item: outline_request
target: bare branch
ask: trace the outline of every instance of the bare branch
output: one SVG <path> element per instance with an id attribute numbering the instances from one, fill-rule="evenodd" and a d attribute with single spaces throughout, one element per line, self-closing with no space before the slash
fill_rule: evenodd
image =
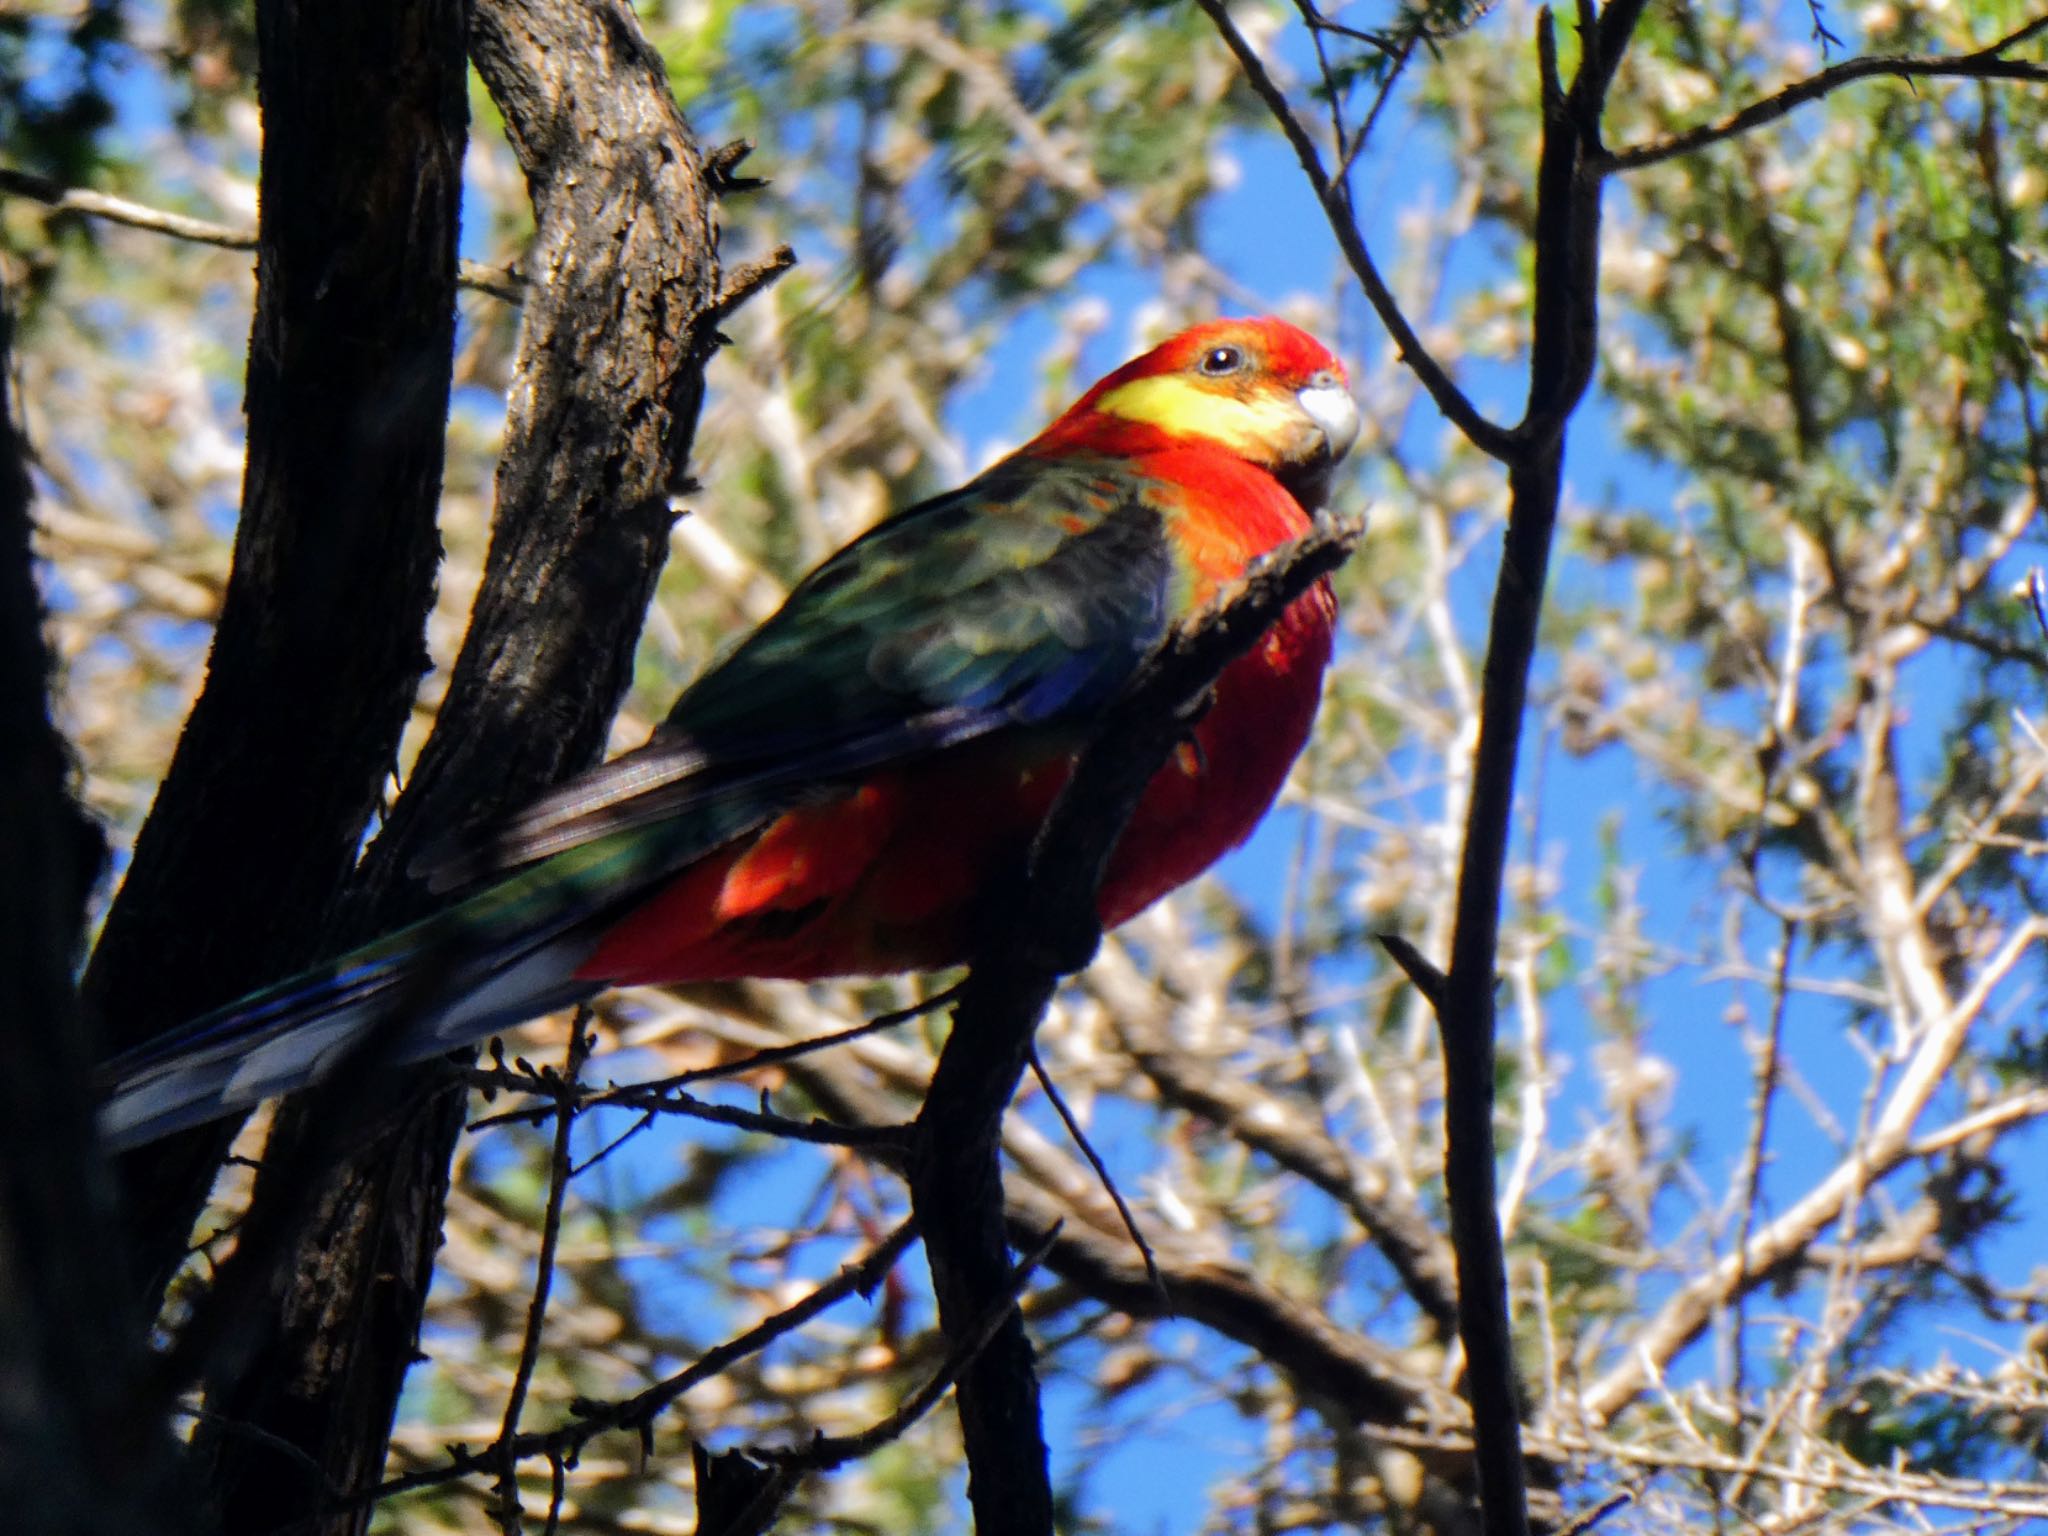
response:
<path id="1" fill-rule="evenodd" d="M 570 1140 L 575 1122 L 574 1106 L 565 1101 L 557 1104 L 557 1121 L 535 1278 L 512 1385 L 506 1400 L 499 1443 L 504 1448 L 497 1488 L 500 1524 L 509 1536 L 517 1536 L 521 1522 L 516 1456 L 510 1448 L 517 1435 L 520 1417 L 538 1360 L 572 1162 Z M 576 1009 L 561 1075 L 563 1086 L 574 1089 L 594 1042 L 589 1029 L 590 1011 L 587 1004 Z"/>
<path id="2" fill-rule="evenodd" d="M 1242 584 L 1146 660 L 1112 716 L 1082 754 L 1034 843 L 1025 877 L 1003 911 L 989 914 L 989 936 L 966 980 L 950 1034 L 914 1127 L 911 1166 L 912 1207 L 924 1237 L 943 1329 L 956 1344 L 1002 1291 L 1008 1271 L 999 1144 L 1003 1116 L 1024 1070 L 1034 1031 L 1062 975 L 1084 965 L 1101 942 L 1097 896 L 1110 852 L 1151 778 L 1185 734 L 1189 710 L 1230 662 L 1250 648 L 1290 604 L 1342 562 L 1364 531 L 1362 523 L 1331 521 L 1259 562 Z M 1002 1328 L 960 1380 L 957 1401 L 970 1468 L 970 1495 L 982 1536 L 1051 1531 L 1053 1511 L 1031 1347 L 1015 1308 L 1008 1308 Z"/>
<path id="3" fill-rule="evenodd" d="M 783 1065 L 819 1051 L 845 1044 L 936 1012 L 958 999 L 959 987 L 957 983 L 911 1005 L 884 1013 L 848 1028 L 757 1051 L 726 1061 L 646 1082 L 587 1089 L 527 1072 L 506 1071 L 501 1061 L 495 1072 L 472 1074 L 472 1085 L 490 1091 L 502 1090 L 541 1095 L 559 1104 L 566 1094 L 578 1110 L 599 1107 L 622 1107 L 690 1114 L 689 1105 L 701 1103 L 675 1091 L 698 1082 L 733 1079 L 772 1066 Z M 501 1113 L 476 1123 L 477 1127 L 509 1123 L 538 1124 L 552 1112 L 544 1106 Z"/>
<path id="4" fill-rule="evenodd" d="M 2028 949 L 2048 935 L 2048 918 L 2032 917 L 2018 925 L 1997 954 L 1985 963 L 1966 997 L 1929 1028 L 1868 1132 L 1842 1161 L 1775 1220 L 1758 1230 L 1738 1252 L 1729 1254 L 1675 1293 L 1640 1331 L 1628 1356 L 1586 1387 L 1580 1402 L 1587 1423 L 1604 1425 L 1644 1388 L 1652 1373 L 1700 1333 L 1717 1310 L 1813 1242 L 1853 1198 L 1921 1153 L 1910 1129 L 1935 1092 L 1995 981 L 2009 974 Z M 2004 1111 L 2019 1119 L 2032 1105 L 2015 1100 Z M 1947 1144 L 1940 1132 L 1935 1134 L 1936 1147 Z"/>
<path id="5" fill-rule="evenodd" d="M 1134 1215 L 1106 1165 L 1067 1104 L 1034 1045 L 1029 1055 L 1029 1063 L 1035 1078 L 1076 1146 L 1090 1166 L 1104 1192 L 1112 1202 L 1133 1244 L 1140 1253 L 1148 1275 L 1164 1301 L 1164 1293 L 1154 1253 L 1138 1226 Z"/>
<path id="6" fill-rule="evenodd" d="M 351 1501 L 358 1507 L 407 1491 L 436 1486 L 476 1473 L 496 1471 L 509 1458 L 571 1458 L 596 1435 L 615 1428 L 646 1430 L 666 1407 L 685 1392 L 791 1332 L 849 1295 L 873 1291 L 916 1235 L 914 1226 L 906 1221 L 857 1264 L 849 1265 L 794 1304 L 704 1355 L 689 1367 L 631 1397 L 609 1403 L 580 1399 L 572 1404 L 573 1421 L 551 1432 L 519 1434 L 477 1450 L 455 1448 L 443 1464 L 393 1478 Z"/>
<path id="7" fill-rule="evenodd" d="M 607 1106 L 678 1115 L 778 1138 L 816 1144 L 886 1149 L 903 1145 L 904 1133 L 901 1127 L 839 1126 L 816 1120 L 798 1120 L 769 1112 L 710 1102 L 674 1089 L 652 1088 L 644 1090 L 622 1088 L 606 1090 L 601 1101 Z M 543 1095 L 555 1104 L 574 1103 L 577 1090 L 548 1076 L 511 1069 L 477 1070 L 466 1074 L 470 1086 Z M 552 1108 L 523 1108 L 473 1121 L 472 1130 L 513 1123 L 531 1123 L 557 1112 Z"/>
<path id="8" fill-rule="evenodd" d="M 2048 83 L 2048 65 L 2003 57 L 2010 49 L 2048 29 L 2048 16 L 2038 17 L 1982 49 L 1963 55 L 1877 55 L 1845 61 L 1794 83 L 1738 111 L 1718 123 L 1702 125 L 1661 142 L 1605 153 L 1592 161 L 1600 173 L 1633 170 L 1697 151 L 1776 121 L 1799 107 L 1855 82 L 1871 78 L 2011 80 L 2037 84 Z"/>
<path id="9" fill-rule="evenodd" d="M 161 209 L 90 189 L 67 187 L 51 179 L 15 169 L 0 167 L 0 194 L 24 197 L 57 211 L 70 212 L 190 242 L 243 251 L 255 251 L 258 241 L 256 232 Z M 458 264 L 457 286 L 488 293 L 515 304 L 524 299 L 524 278 L 515 271 L 462 259 Z"/>

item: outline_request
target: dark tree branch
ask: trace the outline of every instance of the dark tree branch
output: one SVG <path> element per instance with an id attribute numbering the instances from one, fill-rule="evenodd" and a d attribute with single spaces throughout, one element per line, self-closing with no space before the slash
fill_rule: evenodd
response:
<path id="1" fill-rule="evenodd" d="M 1565 427 L 1591 380 L 1596 352 L 1601 178 L 1595 166 L 1606 94 L 1646 0 L 1614 0 L 1595 18 L 1587 0 L 1581 7 L 1581 62 L 1569 89 L 1557 90 L 1550 14 L 1541 12 L 1538 37 L 1545 72 L 1544 131 L 1537 174 L 1530 390 L 1520 434 L 1529 451 L 1509 468 L 1511 509 L 1489 627 L 1479 731 L 1458 881 L 1452 951 L 1438 1012 L 1445 1069 L 1446 1186 L 1460 1295 L 1460 1334 L 1466 1353 L 1466 1397 L 1472 1409 L 1481 1500 L 1488 1536 L 1526 1536 L 1529 1522 L 1521 1442 L 1522 1397 L 1517 1378 L 1496 1195 L 1494 1131 L 1495 978 L 1500 914 L 1519 742 L 1560 495 Z"/>
<path id="2" fill-rule="evenodd" d="M 1983 48 L 1964 55 L 1879 55 L 1843 61 L 1787 86 L 1713 124 L 1702 125 L 1663 141 L 1602 154 L 1594 163 L 1600 172 L 1632 170 L 1682 156 L 1762 127 L 1846 85 L 1871 78 L 2012 80 L 2038 84 L 2048 82 L 2048 65 L 2004 57 L 2011 49 L 2048 29 L 2048 16 L 2038 17 Z"/>
<path id="3" fill-rule="evenodd" d="M 930 1260 L 942 1329 L 956 1348 L 1005 1295 L 1009 1273 L 999 1149 L 1001 1121 L 1027 1061 L 1033 1032 L 1061 976 L 1087 963 L 1100 939 L 1096 902 L 1102 873 L 1120 831 L 1156 770 L 1184 735 L 1189 711 L 1230 661 L 1250 647 L 1285 607 L 1341 562 L 1362 533 L 1362 524 L 1327 526 L 1270 557 L 1230 601 L 1187 629 L 1146 664 L 1113 718 L 1084 752 L 1042 829 L 1020 886 L 990 914 L 989 934 L 966 981 L 922 1110 L 912 1128 L 911 1202 Z M 1053 1516 L 1032 1354 L 1019 1312 L 1009 1307 L 997 1332 L 959 1381 L 957 1396 L 970 1475 L 969 1493 L 979 1536 L 1048 1536 Z"/>
<path id="4" fill-rule="evenodd" d="M 30 482 L 5 383 L 11 377 L 11 317 L 0 293 L 0 1235 L 0 1505 L 13 1529 L 105 1536 L 185 1529 L 168 1494 L 171 1443 L 162 1420 L 141 1411 L 142 1335 L 115 1213 L 112 1178 L 93 1131 L 92 1053 L 71 979 L 82 936 L 86 900 L 105 858 L 100 832 L 70 796 L 70 755 L 46 708 L 51 661 L 42 633 L 43 607 L 34 577 L 30 538 Z"/>
<path id="5" fill-rule="evenodd" d="M 84 996 L 110 1050 L 126 1048 L 313 959 L 408 718 L 424 658 L 454 329 L 455 246 L 465 114 L 459 2 L 333 7 L 302 0 L 265 0 L 258 8 L 259 98 L 264 116 L 257 293 L 247 378 L 248 460 L 232 569 L 210 651 L 206 686 L 189 717 L 86 976 Z M 124 1161 L 139 1262 L 152 1299 L 178 1259 L 232 1124 L 174 1137 Z"/>

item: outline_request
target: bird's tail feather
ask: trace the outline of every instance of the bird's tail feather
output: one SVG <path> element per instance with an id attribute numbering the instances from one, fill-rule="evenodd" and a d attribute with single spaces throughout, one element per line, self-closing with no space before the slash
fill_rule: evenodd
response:
<path id="1" fill-rule="evenodd" d="M 109 1145 L 118 1149 L 139 1145 L 311 1083 L 359 1049 L 374 1057 L 376 1066 L 395 1066 L 431 1057 L 592 994 L 599 986 L 574 975 L 593 938 L 575 929 L 566 934 L 537 937 L 509 953 L 463 956 L 440 950 L 445 934 L 409 930 L 288 981 L 202 1018 L 106 1064 L 100 1126 Z M 421 983 L 423 962 L 442 970 Z M 389 1038 L 375 1037 L 388 1024 Z"/>
<path id="2" fill-rule="evenodd" d="M 111 1147 L 132 1147 L 309 1084 L 356 1050 L 368 1048 L 378 1066 L 423 1060 L 596 993 L 603 981 L 577 975 L 605 927 L 653 883 L 758 817 L 731 813 L 661 837 L 620 833 L 556 856 L 443 911 L 161 1035 L 103 1065 L 100 1128 Z M 382 1027 L 390 1038 L 371 1038 Z"/>

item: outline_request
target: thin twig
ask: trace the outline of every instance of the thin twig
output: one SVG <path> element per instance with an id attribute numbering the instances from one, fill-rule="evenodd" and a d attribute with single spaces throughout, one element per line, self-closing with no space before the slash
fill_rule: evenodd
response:
<path id="1" fill-rule="evenodd" d="M 678 1397 L 791 1332 L 850 1294 L 871 1292 L 910 1244 L 915 1234 L 914 1222 L 905 1221 L 859 1262 L 848 1266 L 793 1305 L 707 1352 L 687 1368 L 627 1398 L 611 1401 L 576 1399 L 571 1403 L 572 1421 L 550 1432 L 515 1434 L 509 1444 L 497 1442 L 477 1450 L 455 1446 L 443 1464 L 392 1478 L 349 1501 L 354 1508 L 397 1494 L 437 1486 L 477 1473 L 493 1471 L 509 1455 L 523 1460 L 534 1456 L 572 1458 L 597 1434 L 623 1428 L 648 1432 L 655 1418 Z"/>
<path id="2" fill-rule="evenodd" d="M 1634 1501 L 1636 1496 L 1633 1490 L 1623 1489 L 1609 1496 L 1591 1509 L 1576 1517 L 1558 1532 L 1558 1536 L 1582 1536 L 1613 1514 Z"/>
<path id="3" fill-rule="evenodd" d="M 0 168 L 0 194 L 24 197 L 57 211 L 70 212 L 191 242 L 240 251 L 255 251 L 258 241 L 255 232 L 157 208 L 89 189 L 67 187 L 48 178 L 11 168 Z M 524 298 L 524 279 L 514 271 L 465 260 L 458 262 L 458 285 L 518 303 Z"/>
<path id="4" fill-rule="evenodd" d="M 1601 173 L 1632 170 L 1685 155 L 1776 121 L 1801 106 L 1854 82 L 1872 78 L 1944 78 L 2001 79 L 2048 84 L 2048 65 L 2002 57 L 2007 51 L 2048 28 L 2048 16 L 2035 18 L 1984 48 L 1962 55 L 1878 55 L 1845 61 L 1822 70 L 1745 107 L 1717 123 L 1702 125 L 1666 140 L 1596 156 L 1591 163 Z"/>
<path id="5" fill-rule="evenodd" d="M 628 1129 L 603 1146 L 582 1163 L 578 1164 L 570 1170 L 570 1177 L 577 1177 L 606 1160 L 631 1140 L 651 1127 L 656 1119 L 654 1111 L 645 1111 Z"/>
<path id="6" fill-rule="evenodd" d="M 765 257 L 744 263 L 724 278 L 719 292 L 708 312 L 708 318 L 715 324 L 725 319 L 760 291 L 773 283 L 798 263 L 793 248 L 785 244 L 778 246 Z"/>
<path id="7" fill-rule="evenodd" d="M 1139 1229 L 1132 1213 L 1105 1164 L 1080 1126 L 1047 1070 L 1034 1042 L 1029 1055 L 1029 1064 L 1037 1081 L 1116 1209 L 1127 1233 L 1142 1257 L 1148 1278 L 1157 1292 L 1162 1310 L 1171 1316 L 1172 1308 L 1152 1250 Z"/>
<path id="8" fill-rule="evenodd" d="M 1397 933 L 1387 933 L 1374 936 L 1377 942 L 1430 1004 L 1433 1009 L 1441 1007 L 1446 983 L 1445 973 L 1428 959 L 1405 937 Z"/>
<path id="9" fill-rule="evenodd" d="M 753 1110 L 707 1101 L 676 1090 L 609 1089 L 601 1101 L 607 1106 L 635 1109 L 658 1114 L 674 1114 L 784 1139 L 823 1145 L 884 1149 L 902 1144 L 905 1135 L 900 1127 L 841 1126 L 818 1120 L 797 1120 L 764 1110 Z M 547 1079 L 514 1069 L 475 1069 L 465 1075 L 472 1087 L 554 1097 Z M 538 1108 L 522 1108 L 472 1121 L 471 1131 L 544 1118 L 553 1110 Z"/>
<path id="10" fill-rule="evenodd" d="M 573 1092 L 595 1041 L 590 1031 L 591 1009 L 586 1003 L 576 1009 L 559 1083 L 564 1091 L 556 1106 L 557 1123 L 550 1161 L 550 1176 L 541 1232 L 537 1269 L 511 1388 L 507 1395 L 498 1443 L 505 1448 L 497 1487 L 499 1523 L 506 1536 L 517 1536 L 523 1525 L 515 1456 L 511 1451 L 539 1355 L 567 1191 L 572 1172 L 571 1136 L 576 1119 Z"/>
<path id="11" fill-rule="evenodd" d="M 959 996 L 959 982 L 927 998 L 838 1031 L 752 1052 L 742 1057 L 647 1082 L 580 1091 L 576 1102 L 579 1109 L 614 1107 L 641 1108 L 695 1083 L 738 1077 L 880 1032 L 947 1007 Z M 552 1095 L 552 1090 L 537 1087 L 524 1074 L 508 1075 L 501 1069 L 471 1083 L 480 1088 Z M 476 1123 L 472 1128 L 514 1123 L 538 1123 L 551 1113 L 545 1105 L 507 1111 Z"/>

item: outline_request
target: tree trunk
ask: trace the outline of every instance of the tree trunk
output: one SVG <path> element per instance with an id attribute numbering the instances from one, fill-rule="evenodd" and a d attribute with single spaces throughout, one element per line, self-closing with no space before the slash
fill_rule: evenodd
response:
<path id="1" fill-rule="evenodd" d="M 28 474 L 4 392 L 0 387 L 0 1147 L 0 1502 L 12 1531 L 129 1536 L 174 1529 L 163 1494 L 171 1444 L 140 1398 L 141 1337 L 114 1212 L 110 1172 L 93 1136 L 92 1049 L 79 1020 L 72 980 L 88 894 L 106 855 L 101 835 L 67 792 L 68 755 L 46 709 L 50 660 L 41 631 L 42 608 L 31 565 Z M 12 377 L 10 326 L 0 297 L 0 382 Z"/>
<path id="2" fill-rule="evenodd" d="M 266 0 L 258 6 L 259 92 L 263 116 L 257 295 L 247 376 L 248 449 L 242 516 L 203 691 L 188 720 L 86 977 L 86 998 L 111 1048 L 127 1047 L 303 965 L 316 954 L 393 760 L 425 662 L 454 330 L 457 221 L 465 130 L 462 0 L 373 0 L 338 6 L 303 0 Z M 175 1138 L 123 1160 L 138 1257 L 151 1299 L 178 1262 L 229 1132 L 215 1127 Z"/>
<path id="3" fill-rule="evenodd" d="M 407 860 L 437 835 L 502 813 L 600 755 L 663 558 L 719 320 L 732 300 L 720 287 L 711 205 L 712 179 L 652 53 L 623 4 L 485 0 L 474 16 L 471 49 L 520 155 L 536 208 L 537 238 L 524 267 L 530 280 L 485 577 L 434 735 L 362 870 L 353 906 L 364 932 L 412 916 L 420 903 L 403 882 Z M 313 1212 L 282 1278 L 275 1328 L 208 1393 L 220 1419 L 264 1432 L 216 1437 L 227 1532 L 265 1532 L 312 1515 L 319 1531 L 360 1531 L 370 1515 L 358 1497 L 377 1481 L 403 1377 L 414 1356 L 464 1097 L 433 1066 L 407 1077 L 417 1088 L 370 1127 L 347 1125 L 352 1154 L 308 1188 L 293 1153 L 337 1138 L 334 1122 L 368 1108 L 344 1083 L 304 1095 L 284 1108 L 255 1201 L 297 1204 Z M 276 1436 L 320 1469 L 264 1443 Z"/>

